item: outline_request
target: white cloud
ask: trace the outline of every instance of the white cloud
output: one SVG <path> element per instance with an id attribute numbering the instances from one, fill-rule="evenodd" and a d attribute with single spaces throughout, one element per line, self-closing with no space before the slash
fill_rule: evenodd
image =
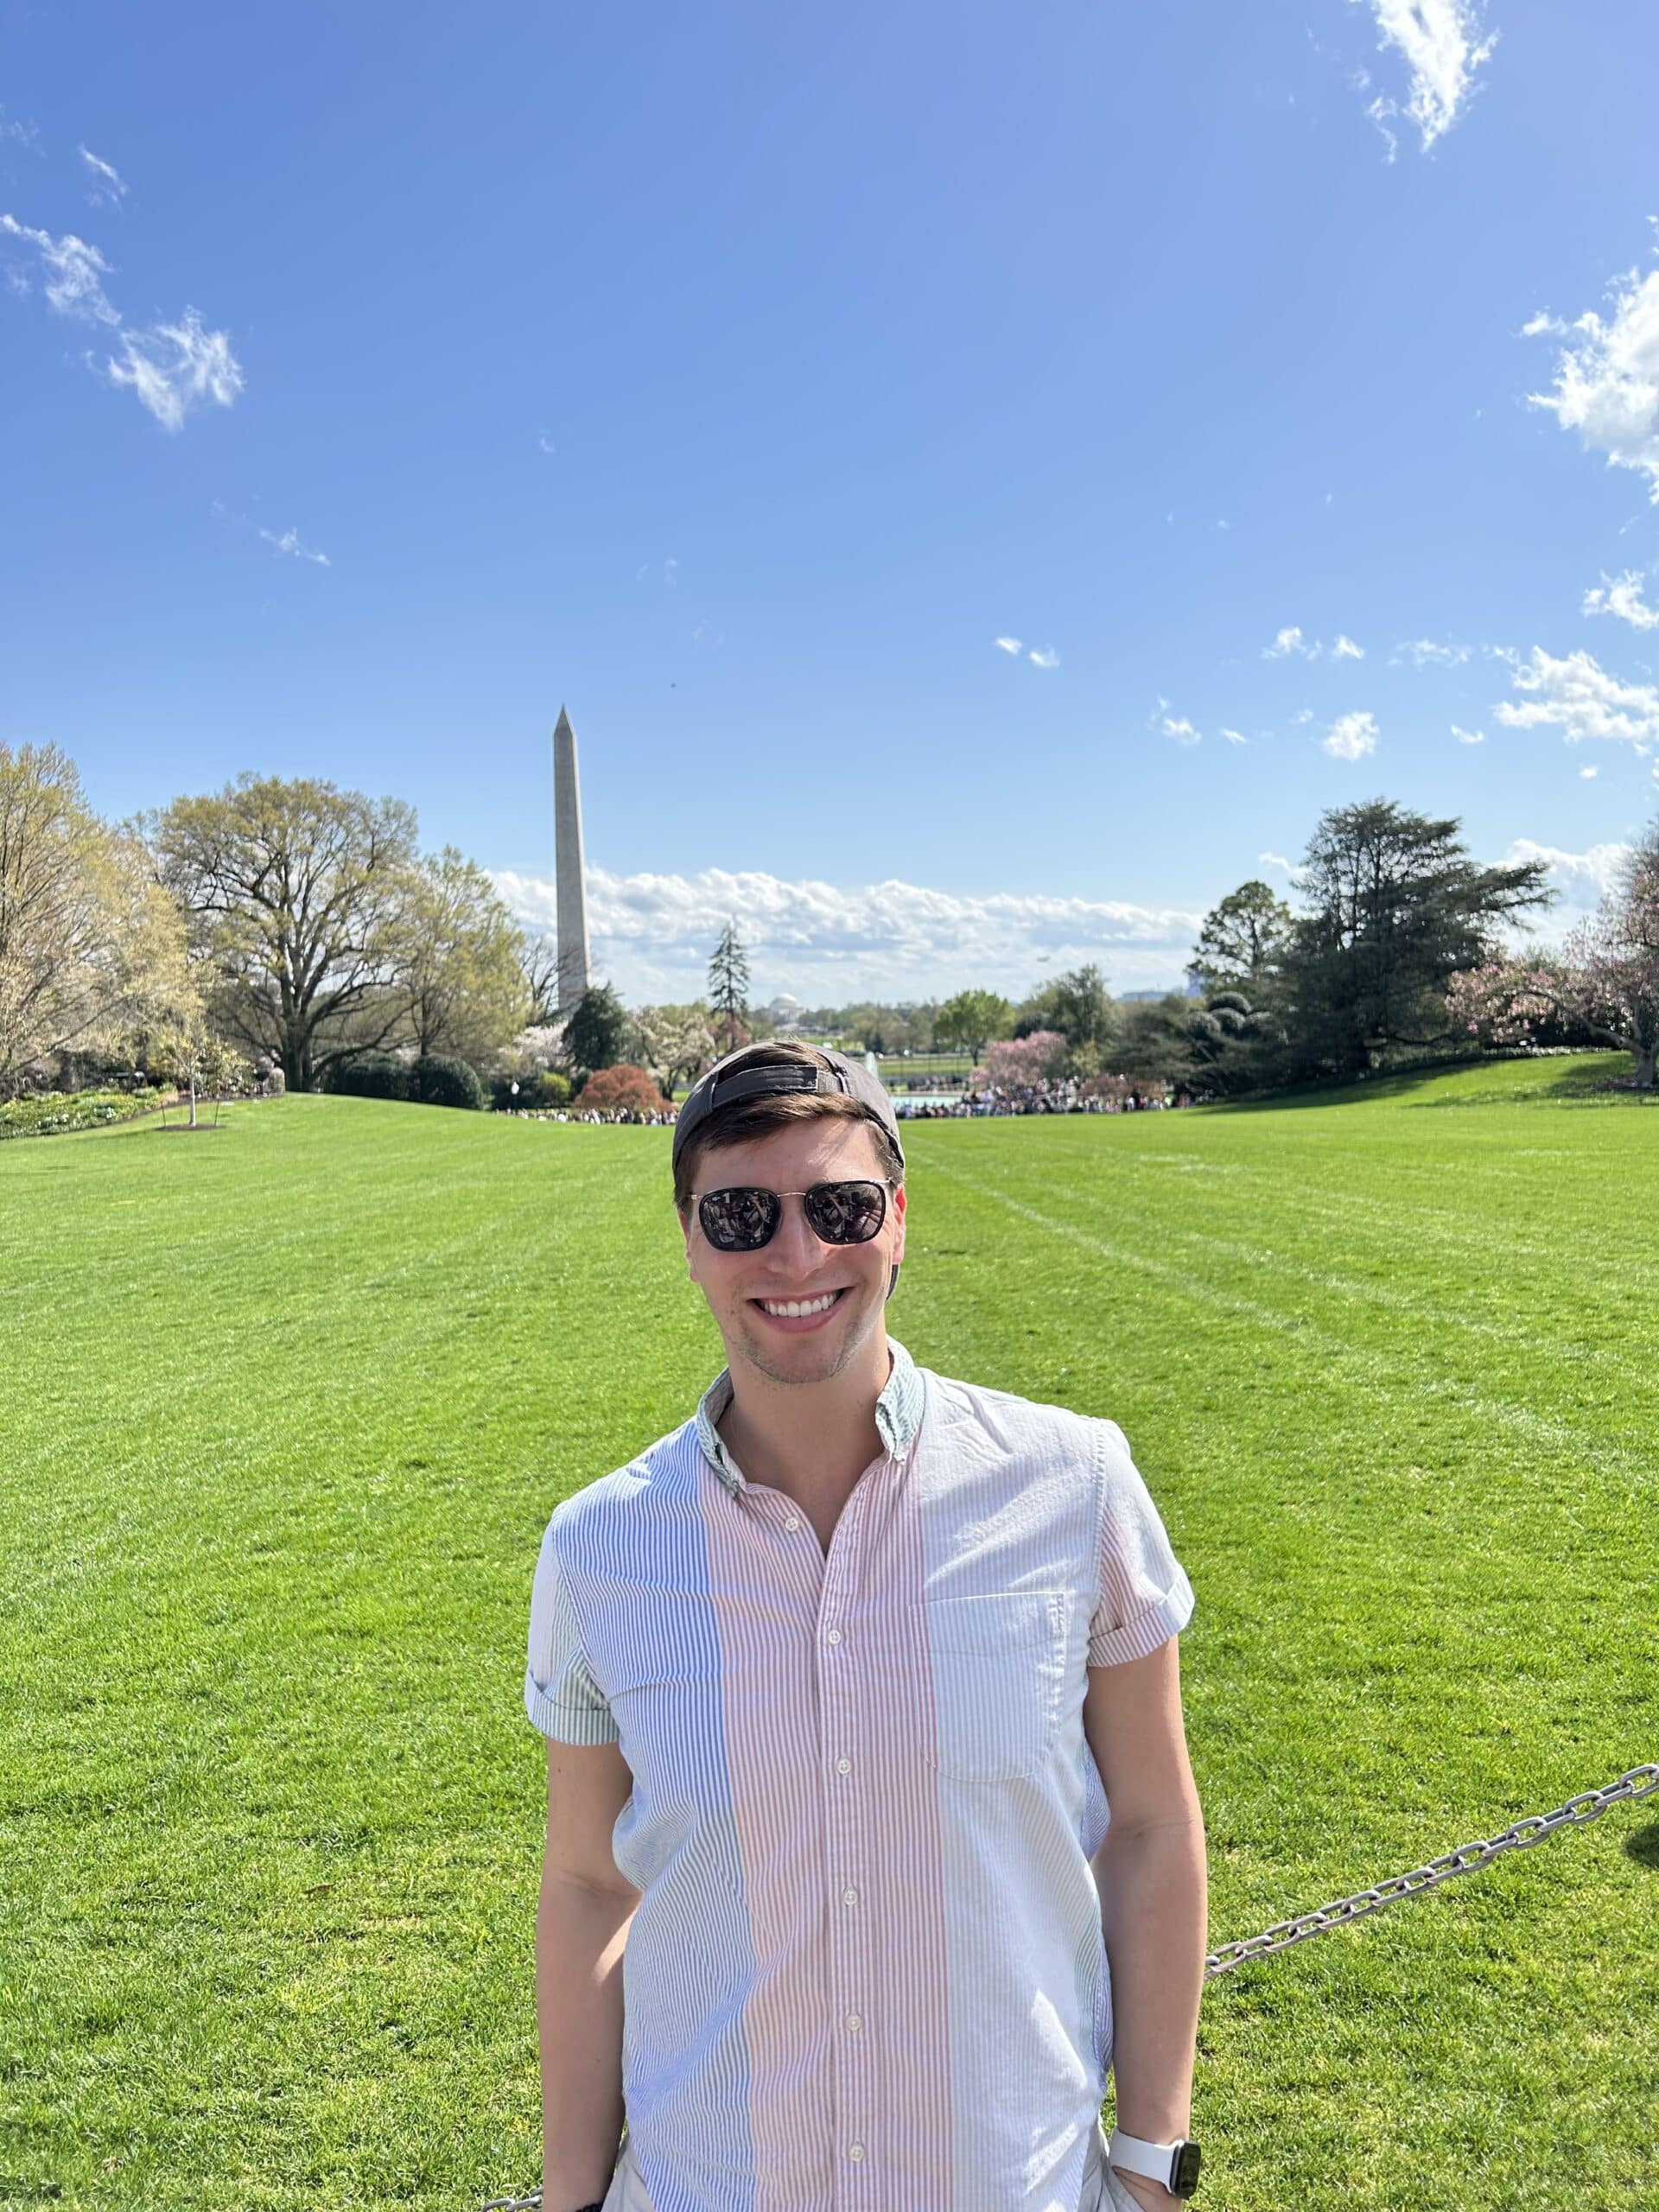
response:
<path id="1" fill-rule="evenodd" d="M 1452 126 L 1472 91 L 1473 73 L 1488 60 L 1497 41 L 1495 35 L 1484 37 L 1480 0 L 1368 0 L 1378 27 L 1380 48 L 1393 48 L 1403 58 L 1410 74 L 1410 94 L 1402 110 L 1397 99 L 1383 95 L 1372 101 L 1367 111 L 1388 143 L 1389 161 L 1395 159 L 1395 139 L 1388 120 L 1403 114 L 1418 127 L 1425 151 Z"/>
<path id="2" fill-rule="evenodd" d="M 1236 745 L 1244 745 L 1249 742 L 1243 734 L 1225 725 L 1220 727 L 1220 734 L 1230 743 Z"/>
<path id="3" fill-rule="evenodd" d="M 1357 761 L 1376 751 L 1378 735 L 1375 716 L 1370 712 L 1353 711 L 1338 717 L 1322 742 L 1323 749 L 1332 757 Z"/>
<path id="4" fill-rule="evenodd" d="M 1060 664 L 1060 656 L 1052 645 L 1040 649 L 1032 649 L 1027 655 L 1028 659 L 1039 669 L 1051 671 Z"/>
<path id="5" fill-rule="evenodd" d="M 1469 660 L 1472 649 L 1465 645 L 1437 642 L 1426 638 L 1400 643 L 1390 658 L 1393 665 L 1407 661 L 1418 667 L 1460 665 Z"/>
<path id="6" fill-rule="evenodd" d="M 1470 730 L 1453 723 L 1451 727 L 1452 733 L 1459 743 L 1468 746 L 1474 746 L 1485 742 L 1485 734 L 1484 730 Z"/>
<path id="7" fill-rule="evenodd" d="M 1263 851 L 1258 856 L 1259 864 L 1269 866 L 1289 874 L 1294 873 L 1294 864 L 1287 858 L 1269 851 Z"/>
<path id="8" fill-rule="evenodd" d="M 1271 644 L 1262 649 L 1262 657 L 1271 660 L 1295 656 L 1313 662 L 1325 657 L 1328 650 L 1323 640 L 1308 640 L 1300 626 L 1287 626 L 1277 632 Z M 1332 660 L 1363 659 L 1365 651 L 1345 633 L 1339 632 L 1327 652 Z"/>
<path id="9" fill-rule="evenodd" d="M 260 526 L 257 534 L 281 553 L 320 565 L 331 565 L 326 554 L 306 548 L 299 539 L 296 531 L 291 528 L 279 534 Z"/>
<path id="10" fill-rule="evenodd" d="M 1603 613 L 1613 615 L 1642 630 L 1659 628 L 1659 609 L 1648 605 L 1643 596 L 1644 579 L 1640 571 L 1628 570 L 1613 578 L 1603 571 L 1601 584 L 1586 591 L 1581 611 L 1586 616 Z"/>
<path id="11" fill-rule="evenodd" d="M 1018 637 L 1000 634 L 994 641 L 996 647 L 1007 654 L 1017 657 L 1022 650 L 1022 642 Z"/>
<path id="12" fill-rule="evenodd" d="M 1315 719 L 1313 712 L 1311 709 L 1305 708 L 1297 710 L 1291 715 L 1290 721 L 1294 726 L 1301 727 L 1311 723 Z"/>
<path id="13" fill-rule="evenodd" d="M 32 121 L 9 119 L 3 107 L 0 105 L 0 142 L 10 140 L 26 145 L 33 145 L 38 136 L 37 128 Z"/>
<path id="14" fill-rule="evenodd" d="M 1593 779 L 1599 774 L 1599 769 L 1598 765 L 1586 765 L 1579 770 L 1580 779 Z"/>
<path id="15" fill-rule="evenodd" d="M 94 181 L 86 195 L 89 203 L 94 206 L 118 206 L 120 200 L 125 196 L 129 188 L 112 165 L 89 150 L 84 144 L 78 148 L 80 157 L 92 173 Z"/>
<path id="16" fill-rule="evenodd" d="M 1163 734 L 1182 747 L 1191 747 L 1201 743 L 1202 733 L 1185 717 L 1174 717 L 1166 714 L 1161 718 L 1160 725 Z"/>
<path id="17" fill-rule="evenodd" d="M 557 450 L 556 442 L 543 432 L 540 432 L 537 437 L 538 448 L 544 455 L 553 455 Z"/>
<path id="18" fill-rule="evenodd" d="M 1621 842 L 1605 842 L 1590 847 L 1586 853 L 1577 854 L 1523 838 L 1514 840 L 1502 858 L 1505 867 L 1538 861 L 1547 863 L 1554 885 L 1569 904 L 1592 906 L 1602 894 L 1613 887 L 1620 865 L 1629 855 L 1631 847 Z"/>
<path id="19" fill-rule="evenodd" d="M 1569 743 L 1592 739 L 1630 742 L 1644 755 L 1659 741 L 1659 690 L 1649 685 L 1624 683 L 1603 669 L 1592 656 L 1580 650 L 1558 658 L 1535 646 L 1528 661 L 1515 665 L 1513 689 L 1524 696 L 1522 704 L 1509 699 L 1497 703 L 1493 710 L 1498 720 L 1513 728 L 1560 728 Z"/>
<path id="20" fill-rule="evenodd" d="M 191 411 L 206 404 L 230 407 L 245 382 L 226 332 L 204 330 L 199 311 L 188 307 L 177 324 L 159 323 L 144 331 L 122 333 L 120 358 L 110 359 L 104 372 L 113 385 L 131 388 L 141 403 L 168 431 L 177 431 Z"/>
<path id="21" fill-rule="evenodd" d="M 122 318 L 104 291 L 100 278 L 113 272 L 98 249 L 70 232 L 54 239 L 48 232 L 22 225 L 9 213 L 0 214 L 0 233 L 19 239 L 35 248 L 44 273 L 44 296 L 54 310 L 73 319 L 118 325 Z"/>
<path id="22" fill-rule="evenodd" d="M 1659 504 L 1659 270 L 1641 277 L 1634 269 L 1613 282 L 1607 291 L 1611 310 L 1605 316 L 1589 310 L 1569 325 L 1541 314 L 1524 326 L 1524 334 L 1566 337 L 1551 392 L 1528 394 L 1529 404 L 1552 411 L 1563 429 L 1576 430 L 1585 448 L 1605 454 L 1607 466 L 1637 470 L 1648 479 L 1649 499 Z"/>
<path id="23" fill-rule="evenodd" d="M 917 997 L 962 988 L 969 981 L 1017 995 L 1030 988 L 1039 961 L 1061 969 L 1090 960 L 1108 961 L 1114 988 L 1179 984 L 1204 910 L 1035 894 L 957 895 L 895 880 L 849 887 L 714 868 L 693 875 L 617 874 L 590 866 L 584 874 L 594 966 L 632 1000 L 690 997 L 702 993 L 709 952 L 728 918 L 734 918 L 749 956 L 758 997 L 785 988 L 807 1001 L 842 1002 L 855 996 Z M 552 882 L 501 870 L 493 880 L 518 918 L 539 931 L 555 927 L 556 905 Z"/>

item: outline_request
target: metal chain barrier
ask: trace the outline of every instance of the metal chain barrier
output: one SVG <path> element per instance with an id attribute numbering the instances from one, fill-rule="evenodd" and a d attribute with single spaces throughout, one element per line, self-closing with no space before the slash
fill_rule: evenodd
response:
<path id="1" fill-rule="evenodd" d="M 1532 1848 L 1566 1829 L 1580 1827 L 1598 1818 L 1612 1804 L 1641 1800 L 1659 1792 L 1659 1764 L 1636 1766 L 1601 1789 L 1577 1795 L 1549 1813 L 1524 1816 L 1492 1838 L 1463 1846 L 1415 1869 L 1295 1918 L 1274 1924 L 1258 1936 L 1229 1943 L 1209 1955 L 1205 1967 L 1205 1980 L 1212 1979 L 1252 1960 L 1265 1957 L 1405 1899 L 1424 1894 L 1450 1879 L 1490 1864 L 1506 1852 Z M 539 2212 L 543 2195 L 538 2190 L 525 2196 L 493 2199 L 481 2212 Z"/>

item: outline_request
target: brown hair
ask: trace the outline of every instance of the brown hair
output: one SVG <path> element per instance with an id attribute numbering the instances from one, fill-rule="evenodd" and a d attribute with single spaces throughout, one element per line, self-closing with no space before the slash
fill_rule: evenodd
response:
<path id="1" fill-rule="evenodd" d="M 688 1138 L 675 1169 L 674 1202 L 683 1217 L 690 1207 L 697 1165 L 706 1151 L 743 1143 L 805 1121 L 833 1118 L 860 1122 L 872 1133 L 882 1173 L 896 1185 L 903 1182 L 904 1162 L 887 1130 L 855 1099 L 840 1092 L 788 1091 L 750 1096 L 718 1109 Z M 806 1046 L 783 1039 L 751 1046 L 730 1063 L 735 1069 L 823 1065 L 820 1056 Z"/>

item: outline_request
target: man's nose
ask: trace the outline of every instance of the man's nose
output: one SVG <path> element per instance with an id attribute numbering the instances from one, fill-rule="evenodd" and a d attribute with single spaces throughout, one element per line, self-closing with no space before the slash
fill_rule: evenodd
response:
<path id="1" fill-rule="evenodd" d="M 803 1199 L 796 1195 L 782 1199 L 783 1215 L 772 1243 L 780 1272 L 807 1271 L 817 1266 L 825 1248 L 805 1219 Z"/>

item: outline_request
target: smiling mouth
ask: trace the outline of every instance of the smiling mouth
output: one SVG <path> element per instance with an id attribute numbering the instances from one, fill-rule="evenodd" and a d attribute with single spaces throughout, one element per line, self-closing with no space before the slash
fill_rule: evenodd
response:
<path id="1" fill-rule="evenodd" d="M 749 1301 L 772 1320 L 779 1322 L 817 1322 L 834 1309 L 846 1292 L 844 1287 L 809 1299 L 770 1300 L 756 1298 Z"/>

